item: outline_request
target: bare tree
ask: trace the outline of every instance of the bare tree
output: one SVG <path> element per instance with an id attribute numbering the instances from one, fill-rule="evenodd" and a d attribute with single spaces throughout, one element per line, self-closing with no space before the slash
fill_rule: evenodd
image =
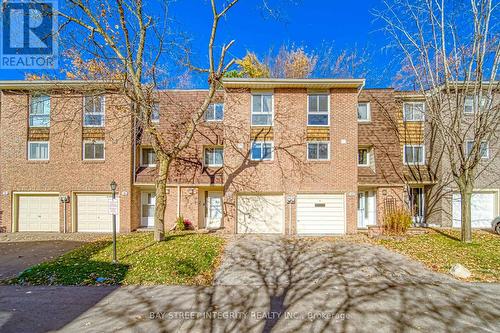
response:
<path id="1" fill-rule="evenodd" d="M 61 26 L 76 25 L 79 38 L 73 40 L 83 40 L 84 51 L 97 63 L 102 62 L 112 75 L 103 78 L 117 80 L 121 87 L 121 92 L 131 99 L 133 119 L 152 140 L 152 146 L 157 156 L 158 172 L 156 183 L 155 240 L 164 240 L 167 181 L 171 164 L 189 144 L 199 123 L 217 91 L 221 86 L 221 79 L 234 61 L 226 61 L 226 54 L 233 41 L 223 45 L 218 49 L 216 43 L 216 37 L 220 21 L 239 0 L 226 1 L 222 6 L 211 0 L 212 22 L 207 49 L 208 66 L 203 68 L 191 67 L 207 75 L 208 87 L 205 98 L 196 108 L 189 113 L 189 117 L 180 128 L 180 139 L 171 144 L 167 134 L 159 130 L 151 118 L 157 98 L 158 79 L 161 73 L 161 61 L 167 52 L 165 48 L 175 45 L 175 41 L 167 41 L 168 27 L 167 6 L 161 2 L 157 3 L 164 11 L 164 15 L 158 16 L 151 13 L 151 4 L 141 0 L 131 2 L 123 0 L 104 1 L 98 6 L 87 0 L 70 0 L 64 10 L 58 14 L 67 21 Z"/>
<path id="2" fill-rule="evenodd" d="M 476 180 L 486 166 L 482 161 L 484 150 L 482 142 L 496 143 L 498 135 L 500 114 L 495 96 L 499 86 L 496 80 L 500 56 L 499 36 L 495 21 L 498 17 L 498 8 L 489 0 L 454 1 L 438 0 L 401 1 L 393 2 L 386 0 L 384 9 L 376 12 L 376 16 L 383 22 L 385 31 L 390 37 L 402 56 L 402 65 L 408 67 L 413 85 L 426 100 L 425 117 L 427 124 L 432 124 L 436 137 L 444 154 L 446 166 L 461 194 L 462 241 L 471 242 L 471 199 Z M 496 156 L 489 156 L 493 161 Z"/>

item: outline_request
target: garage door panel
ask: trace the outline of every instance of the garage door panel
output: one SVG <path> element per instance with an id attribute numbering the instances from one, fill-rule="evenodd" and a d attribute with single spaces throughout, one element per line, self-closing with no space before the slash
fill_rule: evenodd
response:
<path id="1" fill-rule="evenodd" d="M 41 231 L 58 232 L 60 223 L 59 212 L 59 197 L 55 195 L 18 195 L 18 231 Z"/>
<path id="2" fill-rule="evenodd" d="M 345 234 L 345 202 L 344 195 L 329 194 L 305 194 L 303 195 L 297 195 L 297 233 L 304 235 Z"/>
<path id="3" fill-rule="evenodd" d="M 491 228 L 491 221 L 495 218 L 497 195 L 495 192 L 473 192 L 471 200 L 471 224 L 472 228 Z M 460 193 L 454 193 L 452 201 L 452 211 L 453 227 L 461 228 L 461 197 Z"/>
<path id="4" fill-rule="evenodd" d="M 108 206 L 112 195 L 86 194 L 77 194 L 77 231 L 82 232 L 112 232 L 112 216 L 109 212 Z M 117 227 L 119 224 L 119 215 L 117 215 Z"/>
<path id="5" fill-rule="evenodd" d="M 237 202 L 238 209 L 237 226 L 237 233 L 283 233 L 284 209 L 283 195 L 239 195 Z"/>

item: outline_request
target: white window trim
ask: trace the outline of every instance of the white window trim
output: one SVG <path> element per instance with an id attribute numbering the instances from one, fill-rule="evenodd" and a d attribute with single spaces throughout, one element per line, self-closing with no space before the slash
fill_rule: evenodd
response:
<path id="1" fill-rule="evenodd" d="M 28 123 L 28 127 L 31 128 L 48 128 L 50 127 L 51 119 L 50 120 L 51 112 L 51 99 L 50 95 L 43 94 L 37 95 L 40 96 L 47 96 L 49 99 L 49 115 L 48 113 L 49 121 L 47 125 L 48 126 L 32 126 L 30 123 L 31 114 L 32 108 L 32 99 L 34 96 L 32 93 L 29 98 L 29 104 Z"/>
<path id="2" fill-rule="evenodd" d="M 404 145 L 403 148 L 403 164 L 406 165 L 412 166 L 417 165 L 426 165 L 426 160 L 425 145 Z M 423 162 L 412 162 L 408 163 L 406 160 L 406 150 L 407 146 L 408 148 L 421 147 L 422 147 Z"/>
<path id="3" fill-rule="evenodd" d="M 474 99 L 475 99 L 473 95 L 467 95 L 464 100 L 464 111 L 463 113 L 467 115 L 473 115 L 475 112 L 475 106 Z M 470 112 L 466 111 L 466 100 L 470 98 L 472 98 L 472 111 Z"/>
<path id="4" fill-rule="evenodd" d="M 358 167 L 369 167 L 370 165 L 371 153 L 371 149 L 367 147 L 358 147 Z M 359 164 L 359 150 L 366 150 L 367 152 L 367 163 L 365 164 Z"/>
<path id="5" fill-rule="evenodd" d="M 330 141 L 308 141 L 306 145 L 306 155 L 307 161 L 320 161 L 318 162 L 326 161 L 330 161 L 331 154 L 330 149 Z M 328 149 L 327 150 L 328 155 L 327 159 L 310 159 L 309 156 L 309 144 L 327 144 Z M 318 151 L 319 153 L 319 150 Z"/>
<path id="6" fill-rule="evenodd" d="M 101 161 L 105 160 L 106 154 L 106 148 L 105 141 L 103 140 L 84 140 L 82 146 L 82 154 L 83 160 L 88 161 Z M 93 158 L 89 159 L 85 158 L 85 144 L 87 143 L 102 143 L 103 145 L 103 158 Z"/>
<path id="7" fill-rule="evenodd" d="M 486 143 L 486 156 L 481 156 L 480 158 L 485 160 L 488 159 L 489 159 L 489 142 L 487 141 L 481 141 L 481 144 Z M 474 140 L 466 140 L 465 143 L 465 152 L 467 156 L 471 153 L 469 152 L 467 152 L 467 146 L 469 142 L 475 143 L 474 142 Z M 478 148 L 481 149 L 481 147 Z"/>
<path id="8" fill-rule="evenodd" d="M 406 122 L 424 122 L 425 120 L 425 115 L 426 107 L 425 102 L 421 101 L 413 101 L 411 102 L 403 102 L 403 111 L 402 109 L 403 115 L 403 121 Z M 406 119 L 405 109 L 405 105 L 407 104 L 414 104 L 412 105 L 419 104 L 423 104 L 422 117 L 422 119 L 420 120 L 412 120 Z"/>
<path id="9" fill-rule="evenodd" d="M 144 164 L 143 159 L 143 149 L 154 149 L 151 147 L 145 146 L 147 147 L 141 147 L 140 150 L 140 166 L 143 167 L 156 167 L 156 163 L 152 164 Z"/>
<path id="10" fill-rule="evenodd" d="M 48 141 L 28 141 L 27 150 L 27 154 L 28 160 L 33 161 L 46 161 L 50 160 L 50 142 Z M 31 158 L 30 155 L 30 145 L 33 143 L 47 143 L 47 159 Z"/>
<path id="11" fill-rule="evenodd" d="M 82 100 L 83 106 L 82 118 L 83 127 L 91 127 L 100 128 L 105 127 L 106 121 L 106 97 L 103 93 L 102 95 L 84 95 Z M 86 125 L 85 122 L 85 97 L 101 97 L 103 98 L 102 103 L 102 110 L 103 120 L 101 125 Z"/>
<path id="12" fill-rule="evenodd" d="M 252 127 L 261 127 L 274 126 L 274 92 L 252 92 L 251 95 L 251 109 L 250 122 Z M 253 101 L 253 97 L 257 95 L 263 96 L 266 95 L 271 96 L 271 125 L 263 125 L 253 124 L 254 105 Z M 255 113 L 258 114 L 263 114 L 263 112 L 258 112 L 260 113 Z"/>
<path id="13" fill-rule="evenodd" d="M 361 123 L 367 123 L 371 122 L 371 107 L 370 102 L 358 102 L 358 107 L 360 103 L 361 104 L 366 104 L 367 106 L 367 119 L 359 119 L 358 117 L 358 122 Z"/>
<path id="14" fill-rule="evenodd" d="M 152 118 L 153 112 L 153 108 L 151 111 L 151 121 L 154 123 L 159 123 L 160 121 L 160 114 L 161 116 L 160 109 L 160 104 L 159 102 L 155 102 L 152 104 L 157 105 L 158 105 L 158 119 L 154 119 Z"/>
<path id="15" fill-rule="evenodd" d="M 308 93 L 307 96 L 307 114 L 306 125 L 312 127 L 328 127 L 330 126 L 331 102 L 331 97 L 329 93 Z M 325 113 L 323 112 L 310 112 L 309 109 L 309 97 L 315 95 L 313 96 L 323 95 L 327 95 L 328 101 L 327 103 L 328 107 L 328 115 L 327 119 L 328 121 L 326 125 L 309 125 L 309 115 L 311 114 L 322 115 Z"/>
<path id="16" fill-rule="evenodd" d="M 205 115 L 204 120 L 207 122 L 222 122 L 224 119 L 224 103 L 213 103 L 209 104 L 214 106 L 214 117 L 215 115 L 215 109 L 217 105 L 221 105 L 223 110 L 222 119 L 207 119 L 206 116 L 206 112 L 205 110 Z M 252 109 L 253 107 L 253 100 L 252 102 Z"/>
<path id="17" fill-rule="evenodd" d="M 224 159 L 224 147 L 220 145 L 216 145 L 212 146 L 207 146 L 203 147 L 203 163 L 204 167 L 214 168 L 223 167 Z M 222 157 L 223 163 L 221 164 L 207 164 L 206 157 L 206 150 L 209 149 L 216 149 L 214 148 L 218 148 L 222 149 Z"/>
<path id="18" fill-rule="evenodd" d="M 274 145 L 274 141 L 264 141 L 259 140 L 255 141 L 251 141 L 250 152 L 250 160 L 255 161 L 273 161 L 274 159 L 274 150 L 275 146 Z M 262 159 L 254 159 L 252 153 L 254 144 L 261 144 L 261 153 L 263 152 L 263 148 L 262 144 L 266 143 L 264 144 L 270 144 L 271 146 L 271 156 L 270 158 Z"/>

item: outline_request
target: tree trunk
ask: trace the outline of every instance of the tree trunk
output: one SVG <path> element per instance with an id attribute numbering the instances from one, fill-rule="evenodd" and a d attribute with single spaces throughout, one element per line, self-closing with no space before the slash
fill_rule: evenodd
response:
<path id="1" fill-rule="evenodd" d="M 165 238 L 165 213 L 167 201 L 166 194 L 166 189 L 169 166 L 170 166 L 170 159 L 160 157 L 158 160 L 159 167 L 158 172 L 158 177 L 156 181 L 156 199 L 155 214 L 154 225 L 155 223 L 154 240 L 157 241 L 163 241 Z"/>
<path id="2" fill-rule="evenodd" d="M 461 197 L 461 240 L 464 242 L 469 243 L 472 241 L 471 224 L 471 206 L 472 190 L 472 186 L 468 185 L 460 189 Z"/>

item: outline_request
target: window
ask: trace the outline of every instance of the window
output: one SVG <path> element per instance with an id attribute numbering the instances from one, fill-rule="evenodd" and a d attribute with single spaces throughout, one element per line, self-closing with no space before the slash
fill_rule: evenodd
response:
<path id="1" fill-rule="evenodd" d="M 307 143 L 307 159 L 310 160 L 329 160 L 329 142 L 309 142 L 311 143 Z"/>
<path id="2" fill-rule="evenodd" d="M 475 103 L 478 99 L 473 96 L 466 96 L 464 103 L 464 113 L 467 114 L 472 114 L 477 110 L 478 106 L 479 103 Z M 481 101 L 479 106 L 480 110 L 485 108 L 489 102 L 489 98 L 486 96 L 481 96 Z"/>
<path id="3" fill-rule="evenodd" d="M 89 127 L 103 127 L 105 118 L 105 96 L 84 96 L 84 126 Z"/>
<path id="4" fill-rule="evenodd" d="M 359 149 L 358 150 L 358 166 L 369 166 L 370 164 L 370 152 L 368 148 L 361 148 Z"/>
<path id="5" fill-rule="evenodd" d="M 489 146 L 488 142 L 484 141 L 480 143 L 480 157 L 483 159 L 488 159 L 489 157 Z M 466 143 L 465 152 L 468 157 L 471 153 L 474 146 L 474 141 L 472 140 L 467 140 Z"/>
<path id="6" fill-rule="evenodd" d="M 308 97 L 308 126 L 329 126 L 329 95 L 325 94 L 309 94 Z"/>
<path id="7" fill-rule="evenodd" d="M 148 166 L 155 166 L 156 164 L 156 155 L 153 148 L 141 148 L 141 166 L 147 167 Z"/>
<path id="8" fill-rule="evenodd" d="M 421 165 L 425 164 L 425 160 L 424 147 L 423 145 L 405 145 L 404 148 L 404 164 L 409 165 Z"/>
<path id="9" fill-rule="evenodd" d="M 89 142 L 84 142 L 84 148 L 83 159 L 86 160 L 104 160 L 105 146 L 105 145 L 104 141 L 87 141 Z"/>
<path id="10" fill-rule="evenodd" d="M 160 107 L 159 103 L 155 103 L 152 106 L 151 115 L 150 115 L 152 123 L 153 122 L 158 123 L 160 120 Z"/>
<path id="11" fill-rule="evenodd" d="M 370 103 L 358 103 L 357 111 L 358 113 L 358 121 L 361 122 L 368 122 L 371 120 L 371 116 Z"/>
<path id="12" fill-rule="evenodd" d="M 31 100 L 29 114 L 29 127 L 50 127 L 50 97 L 46 95 L 31 95 Z"/>
<path id="13" fill-rule="evenodd" d="M 258 160 L 262 161 L 269 160 L 273 160 L 273 143 L 271 142 L 263 142 L 255 141 L 252 143 L 251 156 L 251 160 Z"/>
<path id="14" fill-rule="evenodd" d="M 210 104 L 205 114 L 205 120 L 208 121 L 222 121 L 223 119 L 223 112 L 224 108 L 222 103 L 218 103 L 214 104 Z"/>
<path id="15" fill-rule="evenodd" d="M 251 114 L 252 112 L 251 122 L 252 126 L 273 126 L 273 94 L 252 94 L 252 109 Z"/>
<path id="16" fill-rule="evenodd" d="M 31 160 L 49 160 L 49 142 L 43 141 L 35 141 L 33 142 L 28 142 L 28 159 Z"/>
<path id="17" fill-rule="evenodd" d="M 204 163 L 206 167 L 222 167 L 223 165 L 223 147 L 208 147 L 204 149 Z"/>
<path id="18" fill-rule="evenodd" d="M 424 117 L 425 107 L 423 102 L 405 102 L 403 105 L 403 120 L 406 121 L 423 121 Z"/>

